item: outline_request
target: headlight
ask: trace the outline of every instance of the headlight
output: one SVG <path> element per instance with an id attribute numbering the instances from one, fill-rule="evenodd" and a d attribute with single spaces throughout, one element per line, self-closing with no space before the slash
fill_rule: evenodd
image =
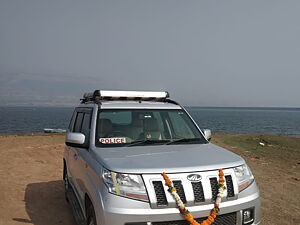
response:
<path id="1" fill-rule="evenodd" d="M 104 181 L 108 188 L 109 192 L 117 195 L 148 202 L 148 198 L 146 190 L 142 179 L 140 175 L 128 174 L 118 173 L 110 171 L 106 169 L 103 169 L 103 174 L 102 174 Z"/>
<path id="2" fill-rule="evenodd" d="M 238 183 L 238 188 L 239 192 L 243 191 L 245 189 L 251 184 L 253 183 L 254 179 L 254 178 L 249 167 L 245 164 L 244 165 L 234 168 L 234 170 Z"/>

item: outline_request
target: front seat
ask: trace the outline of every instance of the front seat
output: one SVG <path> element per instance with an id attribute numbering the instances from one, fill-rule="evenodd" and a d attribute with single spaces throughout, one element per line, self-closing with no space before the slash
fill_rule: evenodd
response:
<path id="1" fill-rule="evenodd" d="M 159 128 L 158 122 L 157 119 L 153 118 L 149 118 L 144 120 L 144 127 L 142 135 L 142 139 L 149 140 L 161 140 L 163 139 L 163 135 Z"/>
<path id="2" fill-rule="evenodd" d="M 113 129 L 111 120 L 107 119 L 100 119 L 99 121 L 98 132 L 98 136 L 99 138 L 103 138 L 108 137 L 109 133 L 110 135 Z"/>

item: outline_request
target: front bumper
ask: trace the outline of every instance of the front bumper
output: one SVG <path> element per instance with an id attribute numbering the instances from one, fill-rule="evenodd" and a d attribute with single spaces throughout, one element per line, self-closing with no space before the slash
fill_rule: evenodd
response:
<path id="1" fill-rule="evenodd" d="M 108 193 L 107 190 L 103 190 L 97 194 L 99 194 L 97 202 L 102 204 L 94 204 L 97 220 L 97 224 L 106 225 L 154 225 L 162 224 L 166 225 L 170 224 L 175 225 L 170 221 L 182 221 L 183 219 L 177 208 L 163 208 L 155 209 L 151 208 L 149 203 L 129 199 Z M 254 222 L 246 225 L 256 225 L 260 224 L 261 216 L 259 192 L 255 182 L 241 193 L 236 200 L 221 202 L 219 215 L 226 215 L 232 213 L 236 213 L 236 223 L 231 225 L 243 225 L 242 220 L 242 210 L 250 208 L 254 208 Z M 205 205 L 191 206 L 187 208 L 193 214 L 194 218 L 200 218 L 207 217 L 214 206 L 213 204 L 209 204 Z M 229 223 L 219 223 L 223 225 Z M 158 223 L 163 222 L 165 223 Z"/>

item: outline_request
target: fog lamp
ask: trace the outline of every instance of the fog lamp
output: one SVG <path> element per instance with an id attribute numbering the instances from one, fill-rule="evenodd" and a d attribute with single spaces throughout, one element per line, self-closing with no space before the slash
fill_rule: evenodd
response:
<path id="1" fill-rule="evenodd" d="M 252 224 L 253 221 L 254 223 L 254 208 L 251 208 L 243 210 L 243 224 L 247 225 Z"/>

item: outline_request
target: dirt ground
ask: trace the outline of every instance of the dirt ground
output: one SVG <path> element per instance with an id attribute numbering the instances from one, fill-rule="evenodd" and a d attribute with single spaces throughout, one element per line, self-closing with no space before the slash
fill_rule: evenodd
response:
<path id="1" fill-rule="evenodd" d="M 300 225 L 300 138 L 285 137 L 272 135 L 233 135 L 215 134 L 213 142 L 216 144 L 226 148 L 240 155 L 246 160 L 252 171 L 258 184 L 260 191 L 262 206 L 262 210 L 263 216 L 262 225 Z M 258 143 L 265 144 L 262 146 Z"/>
<path id="2" fill-rule="evenodd" d="M 64 198 L 64 191 L 62 179 L 62 157 L 64 146 L 64 136 L 58 135 L 54 135 L 14 136 L 11 135 L 7 136 L 0 136 L 0 205 L 0 225 L 20 225 L 24 224 L 45 225 L 75 225 L 70 208 Z"/>
<path id="3" fill-rule="evenodd" d="M 45 225 L 75 225 L 69 205 L 65 202 L 62 178 L 62 157 L 64 146 L 64 135 L 0 135 L 0 225 L 20 225 L 24 224 Z M 246 158 L 254 173 L 261 191 L 263 215 L 263 225 L 273 225 L 277 224 L 290 225 L 296 225 L 300 224 L 300 174 L 299 170 L 300 164 L 299 151 L 295 156 L 288 160 L 284 156 L 270 159 L 264 155 L 258 154 L 243 150 L 243 146 L 239 147 L 226 143 L 226 136 L 215 135 L 214 142 L 231 149 Z"/>

